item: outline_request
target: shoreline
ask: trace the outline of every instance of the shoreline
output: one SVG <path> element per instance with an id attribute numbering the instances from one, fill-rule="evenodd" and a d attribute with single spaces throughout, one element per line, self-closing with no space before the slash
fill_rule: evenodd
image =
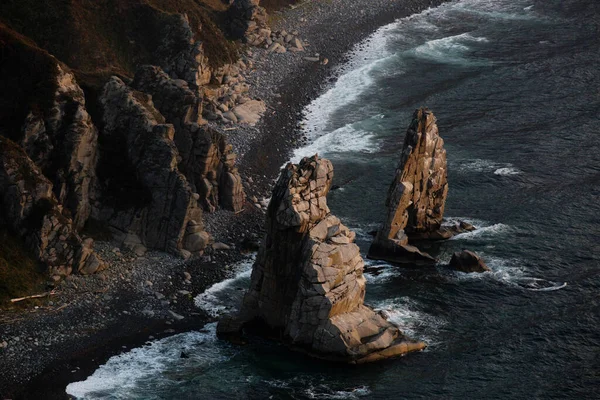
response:
<path id="1" fill-rule="evenodd" d="M 63 399 L 68 397 L 64 390 L 68 383 L 85 379 L 109 358 L 146 342 L 173 334 L 198 329 L 214 319 L 193 306 L 193 298 L 212 285 L 229 277 L 231 271 L 224 267 L 247 257 L 239 252 L 244 240 L 261 240 L 264 220 L 263 212 L 248 202 L 244 213 L 236 216 L 228 211 L 205 215 L 207 226 L 217 241 L 236 245 L 230 250 L 217 252 L 201 259 L 185 262 L 159 252 L 150 252 L 148 256 L 132 261 L 122 261 L 129 266 L 124 270 L 113 264 L 103 275 L 109 277 L 73 277 L 76 286 L 85 280 L 91 281 L 92 298 L 84 300 L 77 289 L 70 289 L 71 305 L 61 310 L 39 311 L 47 315 L 28 317 L 16 323 L 15 329 L 22 337 L 45 328 L 50 336 L 59 333 L 63 340 L 46 348 L 52 357 L 45 358 L 31 342 L 26 355 L 42 358 L 37 365 L 25 359 L 13 360 L 0 376 L 0 392 L 4 398 L 30 398 Z M 303 109 L 323 92 L 335 77 L 336 68 L 346 62 L 349 51 L 377 29 L 396 20 L 438 5 L 445 1 L 408 0 L 400 2 L 373 0 L 333 0 L 325 4 L 305 2 L 275 15 L 274 30 L 298 30 L 300 38 L 307 39 L 310 45 L 304 53 L 268 54 L 265 50 L 250 48 L 256 62 L 256 69 L 248 77 L 252 95 L 264 99 L 268 110 L 256 127 L 239 127 L 229 135 L 239 158 L 238 166 L 244 178 L 248 197 L 269 197 L 272 183 L 294 149 L 300 146 L 302 133 L 298 127 Z M 326 66 L 303 59 L 317 52 L 330 60 Z M 153 311 L 166 317 L 147 316 L 142 313 L 149 302 Z M 182 276 L 183 270 L 191 272 L 192 284 L 186 284 Z M 186 317 L 180 321 L 169 317 L 169 310 Z M 65 333 L 78 331 L 85 330 L 81 337 L 70 337 Z M 158 291 L 171 301 L 166 304 L 154 294 Z M 97 329 L 90 319 L 105 318 Z M 2 349 L 0 364 L 5 364 L 6 354 Z M 8 377 L 18 366 L 20 375 Z M 153 284 L 142 287 L 146 276 Z M 6 335 L 7 327 L 0 327 L 0 334 Z M 179 295 L 179 291 L 189 291 L 191 295 Z M 99 304 L 109 311 L 98 310 Z M 247 185 L 249 176 L 255 182 Z M 112 251 L 107 243 L 106 253 Z M 55 326 L 69 325 L 60 329 Z"/>

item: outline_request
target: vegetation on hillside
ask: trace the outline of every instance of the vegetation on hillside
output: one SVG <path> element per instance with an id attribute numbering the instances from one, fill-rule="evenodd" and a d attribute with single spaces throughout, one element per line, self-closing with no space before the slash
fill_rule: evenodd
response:
<path id="1" fill-rule="evenodd" d="M 10 299 L 40 292 L 44 290 L 47 275 L 45 267 L 36 261 L 34 259 L 25 248 L 23 243 L 0 225 L 0 308 L 6 308 L 11 306 Z"/>

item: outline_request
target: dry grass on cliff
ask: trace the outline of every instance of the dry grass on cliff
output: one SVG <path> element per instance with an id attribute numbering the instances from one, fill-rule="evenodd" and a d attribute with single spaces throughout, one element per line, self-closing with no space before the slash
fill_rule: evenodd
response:
<path id="1" fill-rule="evenodd" d="M 23 244 L 6 230 L 0 227 L 0 308 L 3 309 L 15 307 L 10 303 L 10 299 L 42 292 L 47 278 L 44 267 L 34 260 L 25 248 Z"/>
<path id="2" fill-rule="evenodd" d="M 173 13 L 187 13 L 197 38 L 202 39 L 211 66 L 215 67 L 237 60 L 236 47 L 225 38 L 222 29 L 226 21 L 226 6 L 218 0 L 69 0 L 2 0 L 0 4 L 0 20 L 16 31 L 32 39 L 42 48 L 48 51 L 77 72 L 88 74 L 109 72 L 114 74 L 132 76 L 138 64 L 152 63 L 154 52 L 160 43 L 159 35 L 161 24 Z"/>

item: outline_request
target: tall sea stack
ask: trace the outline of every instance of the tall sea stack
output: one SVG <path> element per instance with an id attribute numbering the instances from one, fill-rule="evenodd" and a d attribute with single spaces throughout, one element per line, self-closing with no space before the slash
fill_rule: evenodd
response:
<path id="1" fill-rule="evenodd" d="M 330 213 L 326 199 L 333 177 L 333 168 L 330 161 L 316 156 L 304 159 L 297 165 L 289 164 L 282 170 L 267 211 L 265 236 L 253 268 L 250 290 L 245 295 L 240 314 L 225 318 L 219 323 L 218 332 L 222 337 L 239 334 L 245 327 L 252 326 L 272 337 L 280 337 L 293 348 L 303 350 L 316 357 L 351 363 L 362 363 L 397 356 L 424 348 L 426 344 L 406 338 L 398 328 L 386 320 L 383 316 L 364 305 L 366 279 L 363 275 L 364 262 L 354 241 L 355 234 Z"/>
<path id="2" fill-rule="evenodd" d="M 448 190 L 446 156 L 443 139 L 439 135 L 436 119 L 432 112 L 426 108 L 416 110 L 405 137 L 401 158 L 387 196 L 386 205 L 388 209 L 387 217 L 369 250 L 368 257 L 398 263 L 432 264 L 436 259 L 408 244 L 409 239 L 442 239 L 450 237 L 452 233 L 440 229 Z"/>

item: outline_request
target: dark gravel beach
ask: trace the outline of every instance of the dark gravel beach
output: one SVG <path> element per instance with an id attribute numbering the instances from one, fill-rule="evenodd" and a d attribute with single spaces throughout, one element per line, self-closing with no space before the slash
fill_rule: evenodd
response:
<path id="1" fill-rule="evenodd" d="M 148 340 L 201 327 L 212 319 L 194 306 L 193 298 L 215 283 L 232 276 L 231 265 L 245 258 L 262 236 L 263 212 L 248 201 L 245 211 L 239 214 L 222 211 L 205 216 L 207 228 L 217 241 L 228 245 L 229 249 L 215 251 L 199 259 L 185 262 L 165 253 L 149 252 L 143 257 L 115 248 L 110 243 L 97 242 L 100 253 L 112 266 L 98 275 L 85 277 L 73 275 L 56 287 L 56 295 L 40 301 L 38 306 L 17 312 L 1 312 L 0 317 L 0 343 L 7 341 L 7 347 L 0 350 L 0 394 L 2 398 L 57 399 L 67 398 L 64 389 L 69 382 L 84 379 L 110 357 L 124 350 L 141 345 Z M 336 78 L 336 66 L 344 62 L 346 54 L 359 42 L 379 27 L 394 20 L 437 5 L 443 1 L 408 0 L 400 1 L 376 0 L 335 0 L 328 2 L 308 1 L 273 15 L 273 30 L 296 30 L 309 45 L 304 53 L 269 54 L 263 49 L 249 48 L 247 55 L 253 60 L 256 69 L 247 76 L 252 95 L 264 100 L 268 107 L 266 114 L 256 127 L 235 129 L 229 132 L 230 140 L 239 156 L 239 169 L 244 178 L 248 198 L 268 199 L 270 188 L 282 165 L 289 159 L 290 151 L 303 142 L 298 127 L 302 109 Z M 328 59 L 327 65 L 303 59 L 316 53 Z"/>

